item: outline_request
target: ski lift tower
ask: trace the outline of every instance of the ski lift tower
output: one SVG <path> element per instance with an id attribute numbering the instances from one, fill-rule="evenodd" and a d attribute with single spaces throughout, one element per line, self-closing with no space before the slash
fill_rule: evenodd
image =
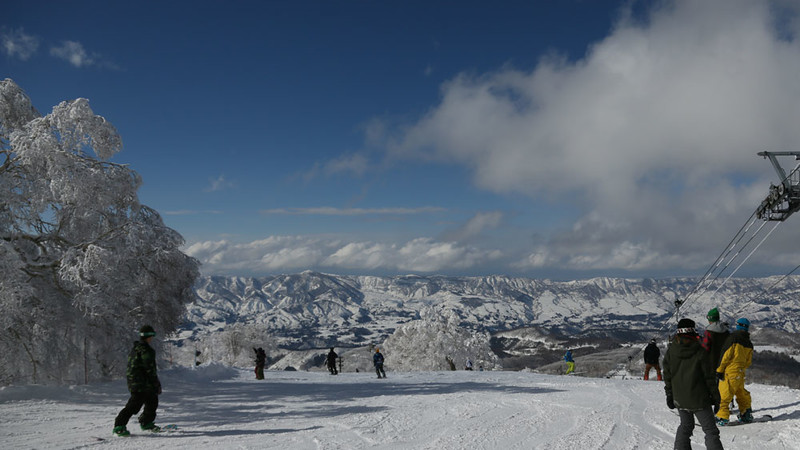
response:
<path id="1" fill-rule="evenodd" d="M 769 190 L 769 194 L 761 203 L 756 212 L 759 219 L 771 221 L 784 221 L 795 212 L 800 210 L 800 164 L 793 169 L 788 175 L 776 158 L 782 156 L 794 156 L 796 160 L 800 160 L 800 152 L 768 152 L 759 152 L 758 155 L 769 159 L 778 175 L 780 183 L 776 185 L 771 184 Z"/>

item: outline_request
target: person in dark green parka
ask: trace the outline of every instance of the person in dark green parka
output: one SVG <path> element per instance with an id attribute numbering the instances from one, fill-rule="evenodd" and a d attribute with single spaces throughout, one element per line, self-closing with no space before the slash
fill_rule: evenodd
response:
<path id="1" fill-rule="evenodd" d="M 113 434 L 120 436 L 129 436 L 130 434 L 126 427 L 130 417 L 138 413 L 144 405 L 144 409 L 139 418 L 141 429 L 154 432 L 160 431 L 160 427 L 155 425 L 156 412 L 158 405 L 158 397 L 162 392 L 160 380 L 157 375 L 156 354 L 150 343 L 156 334 L 152 326 L 146 325 L 140 329 L 140 340 L 135 342 L 129 354 L 126 373 L 127 385 L 131 395 L 126 405 L 115 419 Z"/>
<path id="2" fill-rule="evenodd" d="M 716 388 L 716 377 L 708 352 L 700 345 L 700 338 L 695 329 L 695 321 L 685 318 L 678 321 L 677 334 L 674 340 L 669 346 L 663 361 L 663 376 L 665 384 L 666 402 L 670 409 L 678 408 L 680 424 L 676 432 L 674 447 L 675 450 L 691 449 L 691 438 L 695 425 L 695 416 L 705 433 L 705 447 L 711 450 L 723 449 L 714 415 L 719 405 L 719 393 Z"/>

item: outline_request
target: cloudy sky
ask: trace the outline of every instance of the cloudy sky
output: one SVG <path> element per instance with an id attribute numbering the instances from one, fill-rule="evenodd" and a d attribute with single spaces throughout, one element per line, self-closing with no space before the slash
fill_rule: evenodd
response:
<path id="1" fill-rule="evenodd" d="M 202 261 L 204 274 L 255 275 L 313 270 L 357 274 L 503 274 L 564 279 L 603 275 L 636 277 L 701 276 L 778 180 L 771 164 L 755 154 L 760 151 L 800 151 L 800 3 L 791 0 L 563 1 L 359 1 L 268 1 L 10 2 L 0 18 L 0 77 L 14 79 L 44 113 L 63 100 L 84 97 L 121 132 L 125 148 L 113 161 L 128 164 L 144 178 L 139 200 L 159 211 L 167 224 L 185 236 L 187 252 Z M 800 262 L 799 217 L 783 223 L 739 272 L 744 275 L 782 274 Z"/>

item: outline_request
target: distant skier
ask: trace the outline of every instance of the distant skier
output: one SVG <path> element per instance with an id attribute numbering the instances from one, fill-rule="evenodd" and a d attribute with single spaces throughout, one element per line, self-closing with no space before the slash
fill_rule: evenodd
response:
<path id="1" fill-rule="evenodd" d="M 331 347 L 329 352 L 327 355 L 326 361 L 327 367 L 331 375 L 337 375 L 338 373 L 336 365 L 338 354 L 334 351 L 334 347 Z"/>
<path id="2" fill-rule="evenodd" d="M 161 431 L 160 427 L 154 424 L 158 402 L 158 397 L 162 392 L 160 380 L 157 375 L 156 354 L 150 344 L 156 334 L 152 326 L 144 325 L 139 331 L 140 340 L 134 342 L 133 347 L 128 356 L 126 375 L 128 389 L 131 395 L 126 405 L 115 418 L 113 433 L 118 436 L 129 436 L 130 434 L 126 427 L 130 417 L 138 413 L 144 405 L 144 410 L 138 419 L 142 430 L 157 432 Z"/>
<path id="3" fill-rule="evenodd" d="M 570 349 L 569 348 L 564 356 L 564 359 L 567 365 L 566 375 L 574 372 L 575 367 L 575 363 Z"/>
<path id="4" fill-rule="evenodd" d="M 719 404 L 719 397 L 715 387 L 716 381 L 708 354 L 699 343 L 699 336 L 695 332 L 695 322 L 685 317 L 679 321 L 677 327 L 677 335 L 667 349 L 663 362 L 666 402 L 670 409 L 678 408 L 680 423 L 675 436 L 674 449 L 691 449 L 691 438 L 695 425 L 696 417 L 705 434 L 705 448 L 711 450 L 723 449 L 720 439 L 720 434 L 713 414 Z"/>
<path id="5" fill-rule="evenodd" d="M 256 353 L 256 357 L 255 374 L 257 380 L 264 380 L 264 369 L 266 361 L 266 352 L 260 347 L 257 349 L 254 348 L 254 352 Z"/>
<path id="6" fill-rule="evenodd" d="M 472 359 L 467 358 L 465 365 L 465 370 L 472 371 L 473 369 L 473 364 L 471 360 Z"/>
<path id="7" fill-rule="evenodd" d="M 384 356 L 380 353 L 379 349 L 376 348 L 375 352 L 373 356 L 373 361 L 378 378 L 387 378 L 383 367 L 384 361 Z"/>
<path id="8" fill-rule="evenodd" d="M 736 330 L 730 334 L 723 347 L 721 359 L 716 371 L 720 396 L 719 410 L 716 416 L 718 425 L 723 426 L 728 424 L 730 415 L 730 404 L 735 396 L 740 412 L 738 417 L 741 422 L 748 423 L 752 422 L 753 418 L 751 406 L 752 402 L 750 392 L 745 389 L 745 372 L 752 362 L 753 346 L 749 334 L 750 321 L 745 318 L 739 318 L 736 323 Z"/>
<path id="9" fill-rule="evenodd" d="M 656 343 L 656 339 L 654 337 L 646 347 L 644 353 L 645 370 L 643 380 L 649 380 L 649 374 L 652 368 L 656 368 L 657 380 L 662 382 L 662 375 L 659 362 L 660 356 L 660 351 Z"/>

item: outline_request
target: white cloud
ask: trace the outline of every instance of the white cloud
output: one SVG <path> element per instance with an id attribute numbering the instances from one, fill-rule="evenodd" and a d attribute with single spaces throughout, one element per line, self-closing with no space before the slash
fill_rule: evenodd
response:
<path id="1" fill-rule="evenodd" d="M 504 217 L 504 213 L 500 211 L 494 211 L 490 212 L 479 212 L 469 219 L 465 224 L 454 230 L 444 233 L 443 240 L 450 241 L 463 241 L 480 235 L 483 231 L 498 228 L 501 224 Z"/>
<path id="2" fill-rule="evenodd" d="M 507 67 L 484 75 L 461 74 L 442 86 L 442 101 L 388 144 L 390 157 L 449 162 L 471 168 L 476 185 L 496 193 L 519 193 L 580 209 L 583 215 L 572 227 L 551 235 L 544 248 L 535 248 L 517 264 L 535 266 L 546 263 L 561 267 L 642 270 L 676 264 L 683 267 L 701 261 L 708 263 L 765 195 L 770 181 L 776 181 L 769 165 L 755 155 L 756 151 L 796 149 L 800 138 L 800 42 L 797 23 L 777 20 L 794 3 L 755 2 L 747 0 L 676 0 L 654 8 L 646 20 L 637 22 L 624 14 L 609 36 L 593 45 L 582 60 L 570 61 L 553 55 L 545 58 L 530 72 Z"/>
<path id="3" fill-rule="evenodd" d="M 164 215 L 180 216 L 185 215 L 189 215 L 218 214 L 222 214 L 222 211 L 216 210 L 168 210 L 163 212 Z"/>
<path id="4" fill-rule="evenodd" d="M 224 175 L 221 175 L 216 178 L 209 179 L 209 186 L 203 190 L 206 192 L 214 192 L 221 191 L 233 188 L 237 185 L 234 182 L 227 180 Z"/>
<path id="5" fill-rule="evenodd" d="M 74 41 L 63 41 L 61 46 L 51 48 L 50 53 L 51 55 L 65 60 L 75 67 L 79 68 L 94 65 L 96 59 L 88 54 L 81 43 Z"/>
<path id="6" fill-rule="evenodd" d="M 267 214 L 296 215 L 315 215 L 338 216 L 382 215 L 411 215 L 437 213 L 447 211 L 443 208 L 427 206 L 428 207 L 408 208 L 346 208 L 324 207 L 300 208 L 283 208 L 263 210 L 262 213 Z"/>
<path id="7" fill-rule="evenodd" d="M 338 175 L 351 175 L 359 177 L 365 174 L 370 167 L 370 163 L 366 156 L 359 154 L 348 154 L 327 161 L 315 163 L 314 167 L 303 175 L 303 179 L 307 181 L 323 176 L 328 177 Z"/>
<path id="8" fill-rule="evenodd" d="M 448 242 L 439 242 L 429 238 L 419 238 L 403 243 L 387 243 L 367 241 L 346 242 L 336 238 L 297 236 L 274 236 L 268 238 L 247 243 L 234 243 L 226 240 L 198 242 L 186 248 L 186 253 L 200 260 L 206 273 L 230 274 L 258 274 L 305 269 L 408 272 L 425 272 L 432 273 L 449 271 L 455 269 L 468 269 L 502 257 L 499 251 L 488 251 Z"/>
<path id="9" fill-rule="evenodd" d="M 22 28 L 7 30 L 4 27 L 0 32 L 0 42 L 2 45 L 2 49 L 5 54 L 10 57 L 16 57 L 23 61 L 27 60 L 38 50 L 39 42 L 39 38 L 32 35 L 26 34 Z"/>

